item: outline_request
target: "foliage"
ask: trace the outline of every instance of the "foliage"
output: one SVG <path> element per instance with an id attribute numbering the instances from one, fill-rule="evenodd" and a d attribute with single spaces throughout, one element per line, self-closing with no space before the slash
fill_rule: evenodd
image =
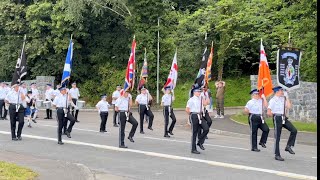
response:
<path id="1" fill-rule="evenodd" d="M 35 178 L 39 175 L 38 174 L 27 168 L 24 168 L 11 163 L 0 161 L 0 179 L 5 180 L 13 180 L 11 179 L 19 180 L 23 180 L 27 179 L 30 180 Z"/>

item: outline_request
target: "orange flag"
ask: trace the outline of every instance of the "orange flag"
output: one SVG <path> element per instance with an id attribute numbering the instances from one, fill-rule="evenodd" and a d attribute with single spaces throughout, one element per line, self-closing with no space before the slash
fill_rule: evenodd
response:
<path id="1" fill-rule="evenodd" d="M 207 62 L 207 66 L 205 74 L 205 82 L 208 86 L 209 84 L 209 80 L 211 80 L 211 75 L 212 77 L 211 70 L 213 55 L 213 43 L 212 41 L 211 51 Z"/>
<path id="2" fill-rule="evenodd" d="M 260 58 L 259 68 L 258 77 L 258 85 L 257 89 L 261 92 L 258 94 L 262 95 L 263 94 L 267 97 L 273 94 L 272 85 L 272 81 L 268 64 L 266 55 L 263 44 L 262 43 L 262 39 L 261 39 Z"/>

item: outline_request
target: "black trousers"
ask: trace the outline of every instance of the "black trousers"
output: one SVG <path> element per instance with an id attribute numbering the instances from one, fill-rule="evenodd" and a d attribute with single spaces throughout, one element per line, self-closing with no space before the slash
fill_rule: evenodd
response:
<path id="1" fill-rule="evenodd" d="M 174 112 L 173 114 L 173 109 L 174 108 L 170 107 L 170 116 L 172 120 L 171 124 L 169 128 L 169 129 L 168 131 L 169 121 L 169 106 L 164 106 L 163 111 L 164 119 L 165 123 L 164 128 L 164 135 L 166 135 L 169 133 L 167 132 L 172 132 L 176 122 L 176 118 Z"/>
<path id="2" fill-rule="evenodd" d="M 12 138 L 21 137 L 22 130 L 24 125 L 24 111 L 25 109 L 21 104 L 18 110 L 18 112 L 16 112 L 16 105 L 10 105 L 9 108 L 10 120 L 11 130 L 11 134 Z M 16 121 L 19 121 L 18 126 L 17 135 L 16 133 Z"/>
<path id="3" fill-rule="evenodd" d="M 46 109 L 46 112 L 47 118 L 52 118 L 52 110 L 50 109 Z M 52 100 L 46 99 L 46 101 L 54 101 Z"/>
<path id="4" fill-rule="evenodd" d="M 250 124 L 251 140 L 251 147 L 252 149 L 256 149 L 257 147 L 257 134 L 259 127 L 262 131 L 262 134 L 260 139 L 260 143 L 266 143 L 267 141 L 268 136 L 269 132 L 269 128 L 267 124 L 266 123 L 262 123 L 262 120 L 260 115 L 251 114 L 248 116 L 249 126 Z"/>
<path id="5" fill-rule="evenodd" d="M 58 127 L 57 129 L 58 141 L 62 141 L 62 130 L 64 126 L 64 124 L 66 120 L 64 116 L 65 116 L 63 109 L 57 109 Z"/>
<path id="6" fill-rule="evenodd" d="M 143 131 L 143 125 L 144 117 L 145 113 L 149 118 L 148 123 L 148 128 L 151 128 L 153 123 L 154 116 L 151 110 L 150 109 L 149 107 L 148 111 L 146 105 L 139 105 L 140 122 L 140 131 Z"/>
<path id="7" fill-rule="evenodd" d="M 118 112 L 116 111 L 115 110 L 115 106 L 113 103 L 113 113 L 114 111 L 113 118 L 113 125 L 116 125 L 117 124 L 116 120 L 117 121 Z"/>
<path id="8" fill-rule="evenodd" d="M 287 144 L 287 146 L 294 146 L 296 138 L 297 132 L 297 130 L 293 125 L 288 119 L 287 117 L 284 117 L 285 122 L 286 123 L 282 124 L 282 116 L 275 116 L 274 114 L 273 119 L 274 127 L 275 147 L 275 155 L 279 155 L 280 157 L 280 152 L 279 147 L 280 139 L 281 135 L 282 127 L 286 128 L 289 132 L 290 130 L 290 135 Z"/>
<path id="9" fill-rule="evenodd" d="M 205 108 L 204 112 L 205 110 L 205 116 L 203 117 L 206 121 L 208 126 L 209 131 L 212 124 L 212 120 L 207 110 Z M 201 127 L 199 130 L 199 132 L 198 136 L 200 136 L 202 134 L 203 130 Z"/>
<path id="10" fill-rule="evenodd" d="M 189 116 L 190 120 L 189 118 L 191 125 L 192 130 L 191 143 L 191 150 L 197 150 L 196 147 L 196 140 L 198 135 L 198 142 L 199 144 L 203 144 L 205 139 L 209 131 L 209 127 L 204 117 L 203 119 L 202 117 L 201 124 L 199 122 L 199 118 L 197 114 L 192 114 Z M 199 129 L 202 129 L 202 132 L 199 136 Z"/>
<path id="11" fill-rule="evenodd" d="M 7 114 L 7 110 L 5 108 L 5 104 L 4 100 L 0 100 L 0 118 L 6 118 Z M 2 110 L 4 110 L 4 114 L 2 116 Z"/>
<path id="12" fill-rule="evenodd" d="M 119 112 L 118 116 L 120 124 L 119 133 L 119 146 L 124 145 L 125 129 L 127 118 L 127 116 L 125 112 Z M 132 116 L 132 113 L 130 113 L 128 122 L 132 124 L 132 127 L 129 133 L 129 137 L 133 137 L 137 128 L 138 124 L 137 120 Z"/>
<path id="13" fill-rule="evenodd" d="M 74 107 L 72 107 L 72 117 L 73 115 L 76 120 L 77 120 L 79 110 L 77 110 L 76 111 Z M 72 98 L 72 99 L 73 102 L 76 106 L 77 100 L 78 99 Z M 75 110 L 75 114 L 74 115 L 74 110 Z"/>
<path id="14" fill-rule="evenodd" d="M 101 121 L 100 126 L 100 131 L 105 131 L 106 129 L 106 125 L 108 116 L 108 112 L 100 112 Z"/>
<path id="15" fill-rule="evenodd" d="M 66 118 L 64 114 L 65 121 L 64 119 L 63 124 L 64 133 L 68 131 L 68 132 L 72 133 L 71 132 L 76 120 L 74 116 L 70 114 L 70 112 L 68 109 L 67 116 Z M 68 120 L 70 121 L 69 126 L 67 126 L 68 122 Z"/>

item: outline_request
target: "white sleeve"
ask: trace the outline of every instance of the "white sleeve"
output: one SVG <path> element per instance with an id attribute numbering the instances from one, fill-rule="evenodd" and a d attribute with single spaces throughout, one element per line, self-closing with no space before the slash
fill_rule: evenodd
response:
<path id="1" fill-rule="evenodd" d="M 58 97 L 59 96 L 56 96 L 53 101 L 52 103 L 53 105 L 57 105 Z"/>
<path id="2" fill-rule="evenodd" d="M 190 98 L 187 102 L 187 103 L 186 107 L 190 108 L 191 104 L 191 100 Z"/>
<path id="3" fill-rule="evenodd" d="M 101 101 L 99 101 L 96 105 L 97 108 L 100 108 L 101 104 Z"/>
<path id="4" fill-rule="evenodd" d="M 250 109 L 250 102 L 249 100 L 245 106 L 245 108 Z"/>

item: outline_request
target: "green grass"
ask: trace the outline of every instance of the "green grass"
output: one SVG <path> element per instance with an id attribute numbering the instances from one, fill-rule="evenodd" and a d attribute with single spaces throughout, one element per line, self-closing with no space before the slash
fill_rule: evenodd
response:
<path id="1" fill-rule="evenodd" d="M 297 128 L 298 131 L 315 132 L 317 132 L 317 125 L 314 123 L 308 123 L 297 121 L 291 121 L 293 125 Z M 248 125 L 248 116 L 246 115 L 240 114 L 236 114 L 231 116 L 232 119 L 240 123 Z M 266 122 L 269 127 L 270 128 L 274 128 L 274 126 L 271 118 L 266 118 Z"/>
<path id="2" fill-rule="evenodd" d="M 249 93 L 251 89 L 250 79 L 249 75 L 248 77 L 242 77 L 223 80 L 226 82 L 225 99 L 225 107 L 240 106 L 244 106 L 251 97 L 250 97 Z M 189 82 L 178 83 L 174 91 L 176 99 L 174 103 L 173 102 L 173 107 L 178 108 L 185 108 L 187 102 L 189 97 L 189 91 L 194 81 L 187 81 Z M 213 81 L 209 82 L 209 87 L 212 93 L 212 95 L 214 99 L 214 107 L 215 105 L 215 97 L 216 89 L 214 83 L 216 82 Z"/>
<path id="3" fill-rule="evenodd" d="M 36 179 L 34 178 L 38 176 L 38 174 L 27 168 L 24 168 L 11 163 L 0 161 L 0 179 L 3 180 L 31 180 Z"/>

